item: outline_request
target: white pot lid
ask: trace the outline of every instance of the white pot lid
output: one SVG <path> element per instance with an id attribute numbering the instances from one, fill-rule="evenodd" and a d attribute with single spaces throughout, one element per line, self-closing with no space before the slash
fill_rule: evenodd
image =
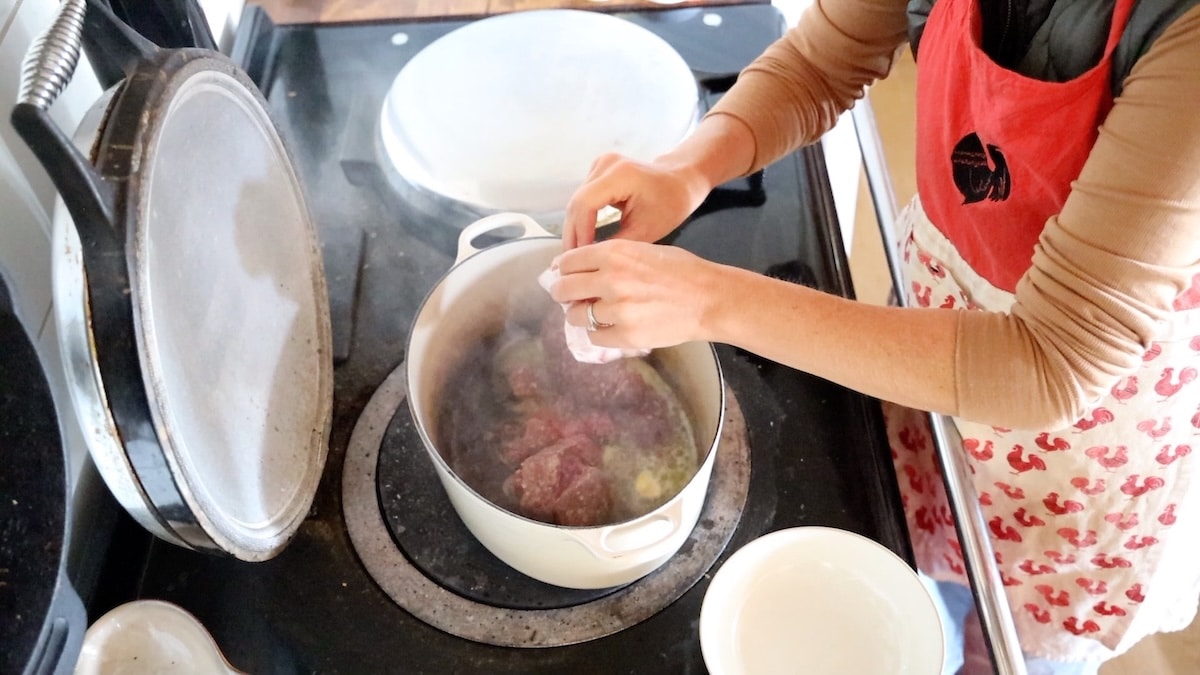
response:
<path id="1" fill-rule="evenodd" d="M 480 20 L 448 33 L 419 52 L 399 71 L 383 103 L 380 127 L 384 151 L 402 179 L 443 196 L 486 210 L 510 210 L 537 214 L 561 212 L 575 189 L 581 184 L 598 154 L 615 152 L 647 161 L 672 148 L 691 131 L 697 120 L 698 89 L 693 74 L 681 56 L 661 38 L 636 24 L 606 14 L 575 10 L 538 10 L 512 13 Z"/>

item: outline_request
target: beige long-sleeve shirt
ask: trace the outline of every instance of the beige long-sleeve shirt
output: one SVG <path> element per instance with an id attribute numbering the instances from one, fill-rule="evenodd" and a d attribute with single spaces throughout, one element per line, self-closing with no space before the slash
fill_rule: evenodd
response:
<path id="1" fill-rule="evenodd" d="M 1062 211 L 1047 221 L 1029 269 L 1016 288 L 1016 302 L 1008 313 L 959 311 L 955 350 L 956 416 L 1012 428 L 1061 428 L 1071 424 L 1137 365 L 1200 267 L 1200 6 L 1176 19 L 1134 66 Z M 905 0 L 816 0 L 794 28 L 751 64 L 711 114 L 733 116 L 748 126 L 756 142 L 752 172 L 802 145 L 816 141 L 873 81 L 886 76 L 906 38 Z"/>

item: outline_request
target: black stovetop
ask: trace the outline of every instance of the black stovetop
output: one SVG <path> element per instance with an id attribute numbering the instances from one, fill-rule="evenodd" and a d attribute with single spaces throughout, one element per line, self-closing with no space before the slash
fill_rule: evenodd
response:
<path id="1" fill-rule="evenodd" d="M 93 620 L 115 604 L 138 597 L 174 601 L 204 621 L 235 668 L 254 673 L 368 673 L 705 672 L 696 630 L 701 603 L 711 575 L 734 550 L 768 531 L 807 524 L 842 528 L 876 539 L 911 562 L 912 558 L 878 403 L 836 385 L 722 345 L 718 356 L 746 421 L 753 458 L 746 506 L 716 563 L 672 604 L 640 623 L 609 636 L 570 646 L 532 649 L 486 645 L 460 638 L 428 625 L 394 603 L 366 571 L 351 542 L 343 515 L 342 468 L 352 430 L 374 392 L 403 360 L 408 328 L 421 301 L 454 260 L 441 228 L 429 228 L 430 216 L 391 192 L 369 148 L 376 113 L 395 74 L 418 50 L 466 21 L 275 26 L 253 5 L 241 20 L 232 54 L 263 90 L 304 181 L 323 249 L 330 292 L 335 354 L 334 416 L 328 463 L 310 515 L 289 547 L 273 561 L 252 564 L 195 553 L 154 540 L 121 516 L 89 614 Z M 756 177 L 727 184 L 671 240 L 708 258 L 851 297 L 853 292 L 820 145 L 786 156 Z M 711 104 L 737 72 L 784 31 L 783 15 L 767 4 L 617 14 L 658 34 L 678 50 L 706 86 L 705 104 Z"/>

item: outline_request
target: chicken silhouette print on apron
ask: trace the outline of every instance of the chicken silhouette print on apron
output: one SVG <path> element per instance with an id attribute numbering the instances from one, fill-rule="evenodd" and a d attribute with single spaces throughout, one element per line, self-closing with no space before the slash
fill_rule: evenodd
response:
<path id="1" fill-rule="evenodd" d="M 1042 657 L 1066 659 L 1094 658 L 1105 651 L 1123 651 L 1131 640 L 1147 632 L 1182 627 L 1193 615 L 1200 572 L 1195 496 L 1189 497 L 1200 441 L 1200 312 L 1181 299 L 1166 331 L 1147 351 L 1140 367 L 1116 384 L 1085 416 L 1066 429 L 1025 431 L 954 420 L 968 462 L 1023 648 Z M 977 0 L 942 0 L 935 5 L 925 28 L 918 65 L 918 195 L 898 223 L 907 297 L 912 306 L 1007 312 L 1047 219 L 1059 212 L 1097 137 L 1099 125 L 1113 105 L 1110 79 L 1112 55 L 1134 1 L 1116 1 L 1107 47 L 1099 64 L 1067 83 L 1034 80 L 995 64 L 979 45 L 982 26 Z M 935 578 L 965 581 L 961 551 L 923 414 L 886 404 L 888 432 L 920 568 Z"/>

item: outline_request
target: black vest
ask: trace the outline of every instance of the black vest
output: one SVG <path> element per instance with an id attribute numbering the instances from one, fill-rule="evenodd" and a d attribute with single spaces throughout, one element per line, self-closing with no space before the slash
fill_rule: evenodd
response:
<path id="1" fill-rule="evenodd" d="M 983 13 L 984 50 L 1000 65 L 1026 76 L 1045 81 L 1060 82 L 1072 79 L 1098 63 L 1103 54 L 1115 1 L 1111 0 L 972 0 L 980 3 Z M 1146 52 L 1157 37 L 1179 16 L 1198 4 L 1200 0 L 1138 0 L 1113 56 L 1112 86 L 1115 96 L 1121 92 L 1124 80 L 1137 60 Z M 915 58 L 927 18 L 935 0 L 909 0 L 908 11 L 910 44 Z"/>

